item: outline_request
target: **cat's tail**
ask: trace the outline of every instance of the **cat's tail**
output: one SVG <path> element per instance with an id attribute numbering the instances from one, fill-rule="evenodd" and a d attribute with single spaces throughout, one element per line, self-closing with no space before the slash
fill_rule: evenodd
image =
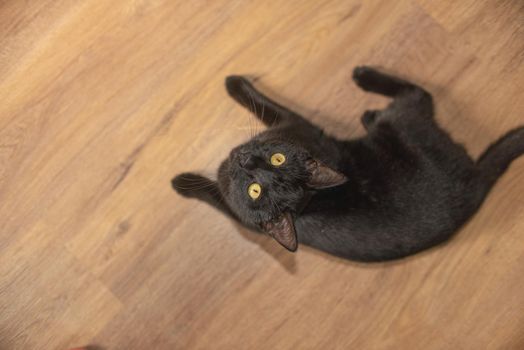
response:
<path id="1" fill-rule="evenodd" d="M 484 183 L 486 193 L 490 190 L 497 180 L 507 169 L 513 160 L 524 154 L 524 127 L 518 127 L 520 128 L 513 129 L 488 147 L 486 151 L 479 157 L 476 164 Z"/>

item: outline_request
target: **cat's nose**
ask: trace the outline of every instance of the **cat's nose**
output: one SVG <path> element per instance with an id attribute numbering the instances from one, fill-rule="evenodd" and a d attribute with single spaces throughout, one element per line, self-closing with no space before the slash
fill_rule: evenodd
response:
<path id="1" fill-rule="evenodd" d="M 234 149 L 231 153 L 231 160 L 238 163 L 241 168 L 248 170 L 248 171 L 253 170 L 258 166 L 258 162 L 257 157 L 252 155 L 249 151 L 241 149 Z"/>
<path id="2" fill-rule="evenodd" d="M 255 169 L 257 164 L 256 159 L 254 156 L 246 154 L 244 155 L 241 154 L 240 158 L 239 156 L 239 162 L 241 167 L 247 170 L 251 170 Z"/>

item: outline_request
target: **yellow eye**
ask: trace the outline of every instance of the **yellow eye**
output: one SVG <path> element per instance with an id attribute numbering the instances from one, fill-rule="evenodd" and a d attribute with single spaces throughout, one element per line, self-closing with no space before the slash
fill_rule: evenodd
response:
<path id="1" fill-rule="evenodd" d="M 284 163 L 286 159 L 284 155 L 280 153 L 276 153 L 271 156 L 270 161 L 272 165 L 277 167 L 280 166 Z"/>
<path id="2" fill-rule="evenodd" d="M 251 198 L 255 200 L 259 198 L 261 194 L 262 190 L 261 186 L 257 183 L 252 183 L 248 188 L 248 193 Z"/>

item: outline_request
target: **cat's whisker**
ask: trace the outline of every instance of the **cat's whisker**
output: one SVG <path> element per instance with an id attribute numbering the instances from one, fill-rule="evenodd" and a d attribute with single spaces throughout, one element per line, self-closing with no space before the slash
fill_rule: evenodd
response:
<path id="1" fill-rule="evenodd" d="M 265 109 L 265 105 L 263 100 L 260 100 L 261 108 L 260 114 L 259 115 L 257 113 L 257 118 L 255 118 L 255 130 L 256 134 L 259 134 L 261 131 L 261 124 L 259 119 L 258 116 L 260 115 L 260 117 L 263 123 Z"/>
<path id="2" fill-rule="evenodd" d="M 218 186 L 216 186 L 209 189 L 208 190 L 211 195 L 219 202 L 217 203 L 225 204 L 225 201 L 220 190 Z"/>
<path id="3" fill-rule="evenodd" d="M 250 95 L 249 97 L 248 95 L 249 104 L 247 107 L 247 108 L 249 111 L 249 118 L 248 123 L 249 131 L 249 135 L 250 139 L 252 137 L 252 133 L 251 116 L 254 112 L 253 106 L 253 102 Z"/>
<path id="4" fill-rule="evenodd" d="M 213 182 L 208 179 L 200 179 L 188 178 L 180 177 L 184 179 L 184 181 L 196 184 L 203 184 Z"/>
<path id="5" fill-rule="evenodd" d="M 178 189 L 183 190 L 194 191 L 201 190 L 209 188 L 213 186 L 215 186 L 215 184 L 206 184 L 208 185 L 198 186 L 193 186 L 189 187 L 176 185 L 175 187 Z"/>
<path id="6" fill-rule="evenodd" d="M 232 128 L 216 128 L 212 130 L 217 131 L 222 131 L 220 132 L 227 131 L 248 131 L 251 129 L 248 127 L 236 127 Z M 248 136 L 250 136 L 249 134 Z"/>
<path id="7" fill-rule="evenodd" d="M 279 118 L 279 112 L 277 109 L 276 114 L 273 120 L 271 127 L 274 127 L 277 122 L 277 121 Z"/>
<path id="8" fill-rule="evenodd" d="M 262 101 L 262 109 L 261 118 L 262 124 L 264 124 L 265 108 L 265 104 L 263 99 Z"/>
<path id="9" fill-rule="evenodd" d="M 255 99 L 250 89 L 249 92 L 249 96 L 251 97 L 251 101 L 253 101 L 253 113 L 251 116 L 253 124 L 253 136 L 257 135 L 256 134 L 256 130 L 257 124 L 255 120 L 255 116 L 257 115 L 257 107 Z"/>
<path id="10" fill-rule="evenodd" d="M 213 181 L 191 181 L 185 180 L 186 184 L 189 185 L 197 186 L 204 185 L 212 185 L 217 184 Z"/>
<path id="11" fill-rule="evenodd" d="M 216 173 L 210 171 L 205 169 L 195 169 L 194 172 L 200 176 L 200 178 L 210 181 L 216 181 Z M 185 178 L 190 178 L 185 174 L 180 175 Z"/>
<path id="12" fill-rule="evenodd" d="M 224 203 L 224 199 L 220 190 L 217 185 L 217 187 L 216 187 L 212 190 L 215 195 L 217 195 L 220 200 L 220 202 Z"/>
<path id="13" fill-rule="evenodd" d="M 245 130 L 249 130 L 249 128 L 243 127 L 239 127 L 237 128 L 236 129 L 236 130 L 240 130 L 244 131 Z"/>
<path id="14" fill-rule="evenodd" d="M 181 186 L 187 186 L 195 188 L 198 187 L 204 187 L 209 185 L 209 182 L 189 182 Z"/>
<path id="15" fill-rule="evenodd" d="M 281 211 L 275 200 L 270 197 L 269 196 L 270 201 L 272 204 L 276 209 L 278 213 L 281 213 Z"/>
<path id="16" fill-rule="evenodd" d="M 257 123 L 256 119 L 257 111 L 255 98 L 250 90 L 248 90 L 248 91 L 250 98 L 251 103 L 252 101 L 253 109 L 253 113 L 251 116 L 253 119 L 254 124 L 253 127 L 253 131 L 252 136 L 253 138 L 256 134 L 256 123 Z"/>

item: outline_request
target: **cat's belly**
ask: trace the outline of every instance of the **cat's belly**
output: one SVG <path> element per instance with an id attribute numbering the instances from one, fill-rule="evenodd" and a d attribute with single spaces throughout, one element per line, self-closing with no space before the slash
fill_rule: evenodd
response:
<path id="1" fill-rule="evenodd" d="M 424 206 L 420 204 L 404 208 L 404 213 L 393 210 L 389 211 L 360 210 L 354 209 L 321 211 L 318 206 L 312 211 L 307 208 L 295 221 L 295 225 L 300 244 L 308 245 L 338 256 L 350 259 L 364 261 L 379 261 L 399 258 L 410 255 L 438 244 L 448 239 L 471 214 L 461 215 L 459 219 L 450 209 L 449 205 L 444 204 L 448 207 L 427 204 Z"/>

